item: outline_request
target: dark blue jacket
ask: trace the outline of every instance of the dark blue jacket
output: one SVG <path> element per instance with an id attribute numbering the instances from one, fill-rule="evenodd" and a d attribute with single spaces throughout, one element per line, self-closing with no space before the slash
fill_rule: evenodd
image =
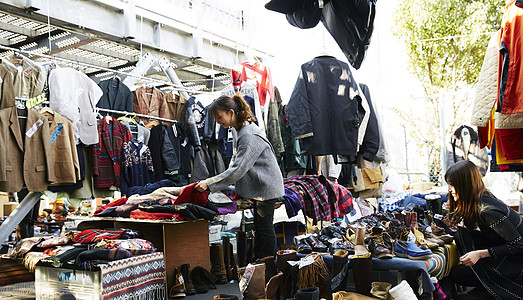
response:
<path id="1" fill-rule="evenodd" d="M 358 130 L 365 112 L 362 106 L 357 84 L 352 75 L 348 64 L 330 56 L 320 56 L 302 65 L 299 77 L 296 83 L 288 104 L 286 112 L 293 136 L 300 141 L 302 154 L 313 155 L 328 155 L 333 154 L 351 156 L 357 156 Z"/>

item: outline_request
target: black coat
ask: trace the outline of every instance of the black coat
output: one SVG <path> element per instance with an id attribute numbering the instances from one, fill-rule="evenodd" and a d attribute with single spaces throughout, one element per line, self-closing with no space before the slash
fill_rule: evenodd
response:
<path id="1" fill-rule="evenodd" d="M 357 156 L 358 130 L 365 113 L 361 103 L 362 99 L 359 94 L 358 86 L 353 77 L 348 64 L 330 56 L 320 56 L 302 65 L 299 77 L 297 81 L 287 106 L 286 112 L 293 136 L 300 141 L 302 154 L 311 155 L 328 155 L 333 154 L 351 156 Z"/>
<path id="2" fill-rule="evenodd" d="M 370 113 L 363 141 L 363 143 L 360 147 L 358 154 L 362 156 L 365 160 L 373 162 L 375 157 L 379 149 L 380 142 L 379 129 L 377 118 L 375 111 L 374 111 L 370 93 L 368 86 L 364 84 L 359 84 L 361 89 L 367 100 L 370 109 Z"/>
<path id="3" fill-rule="evenodd" d="M 119 80 L 117 78 L 101 81 L 98 85 L 104 93 L 97 104 L 97 107 L 102 108 L 121 111 L 134 112 L 133 105 L 133 95 L 129 88 Z M 121 114 L 113 113 L 109 113 L 101 111 L 101 115 L 110 115 L 116 118 L 124 115 Z"/>

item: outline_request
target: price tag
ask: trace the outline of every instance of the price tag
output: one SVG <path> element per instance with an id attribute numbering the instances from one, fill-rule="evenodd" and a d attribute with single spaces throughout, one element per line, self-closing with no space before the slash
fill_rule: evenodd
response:
<path id="1" fill-rule="evenodd" d="M 25 105 L 27 108 L 31 108 L 45 101 L 46 99 L 46 95 L 47 94 L 43 93 L 26 101 Z"/>
<path id="2" fill-rule="evenodd" d="M 36 121 L 32 126 L 26 133 L 27 138 L 28 137 L 31 137 L 38 129 L 43 123 L 43 121 L 39 119 L 39 120 Z"/>
<path id="3" fill-rule="evenodd" d="M 58 126 L 52 134 L 51 137 L 51 144 L 53 144 L 63 129 L 63 125 L 61 124 L 58 125 Z"/>

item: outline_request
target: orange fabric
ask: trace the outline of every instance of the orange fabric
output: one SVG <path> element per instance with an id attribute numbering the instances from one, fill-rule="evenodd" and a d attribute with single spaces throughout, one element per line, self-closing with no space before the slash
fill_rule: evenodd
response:
<path id="1" fill-rule="evenodd" d="M 247 62 L 247 61 L 239 64 L 234 67 L 231 72 L 231 82 L 235 87 L 240 86 L 242 82 L 248 81 L 252 83 L 256 86 L 261 106 L 265 106 L 268 93 L 271 103 L 274 98 L 274 90 L 272 82 L 272 78 L 271 73 L 269 67 L 262 63 L 258 62 Z"/>
<path id="2" fill-rule="evenodd" d="M 507 4 L 503 17 L 501 31 L 501 42 L 504 42 L 509 53 L 510 62 L 508 67 L 507 80 L 503 96 L 503 101 L 501 111 L 504 114 L 523 113 L 523 61 L 520 59 L 523 55 L 523 48 L 520 40 L 523 33 L 523 9 L 516 7 L 515 0 Z M 500 55 L 498 74 L 501 74 L 503 63 L 503 57 Z M 499 97 L 497 104 L 499 108 L 501 105 Z M 499 89 L 499 81 L 498 86 Z"/>

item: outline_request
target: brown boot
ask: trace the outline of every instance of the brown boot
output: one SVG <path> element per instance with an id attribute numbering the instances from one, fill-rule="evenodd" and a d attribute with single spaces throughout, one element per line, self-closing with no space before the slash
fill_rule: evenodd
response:
<path id="1" fill-rule="evenodd" d="M 267 284 L 266 285 L 265 295 L 265 299 L 268 299 L 275 300 L 277 292 L 282 284 L 283 273 L 279 272 L 278 274 L 269 279 Z"/>
<path id="2" fill-rule="evenodd" d="M 222 240 L 222 246 L 223 252 L 224 264 L 226 272 L 226 275 L 227 281 L 231 281 L 233 276 L 231 262 L 229 253 L 232 249 L 230 242 L 230 238 L 228 237 L 223 237 Z"/>
<path id="3" fill-rule="evenodd" d="M 184 297 L 186 296 L 185 289 L 184 280 L 182 274 L 178 268 L 175 268 L 174 272 L 175 278 L 174 283 L 170 290 L 169 291 L 169 297 L 172 298 L 177 298 Z"/>
<path id="4" fill-rule="evenodd" d="M 277 252 L 277 266 L 278 270 L 282 272 L 283 274 L 282 282 L 286 282 L 288 277 L 289 277 L 291 266 L 287 261 L 297 261 L 297 253 L 292 250 L 281 250 Z M 284 299 L 292 297 L 290 290 L 286 289 L 282 283 L 280 290 L 280 299 Z"/>
<path id="5" fill-rule="evenodd" d="M 352 258 L 350 263 L 352 268 L 353 273 L 356 292 L 363 295 L 370 296 L 372 277 L 373 266 L 372 259 L 369 255 L 367 258 Z"/>
<path id="6" fill-rule="evenodd" d="M 210 252 L 211 268 L 210 273 L 216 277 L 217 279 L 216 283 L 221 284 L 225 284 L 227 281 L 227 275 L 224 260 L 223 249 L 221 244 L 211 244 L 210 248 Z"/>
<path id="7" fill-rule="evenodd" d="M 244 300 L 254 300 L 263 299 L 265 296 L 265 264 L 257 264 L 255 265 L 247 266 L 246 270 L 240 282 L 240 290 L 242 287 L 242 283 L 247 285 L 243 292 Z M 248 283 L 245 282 L 248 280 Z M 250 275 L 250 281 L 249 277 Z"/>

